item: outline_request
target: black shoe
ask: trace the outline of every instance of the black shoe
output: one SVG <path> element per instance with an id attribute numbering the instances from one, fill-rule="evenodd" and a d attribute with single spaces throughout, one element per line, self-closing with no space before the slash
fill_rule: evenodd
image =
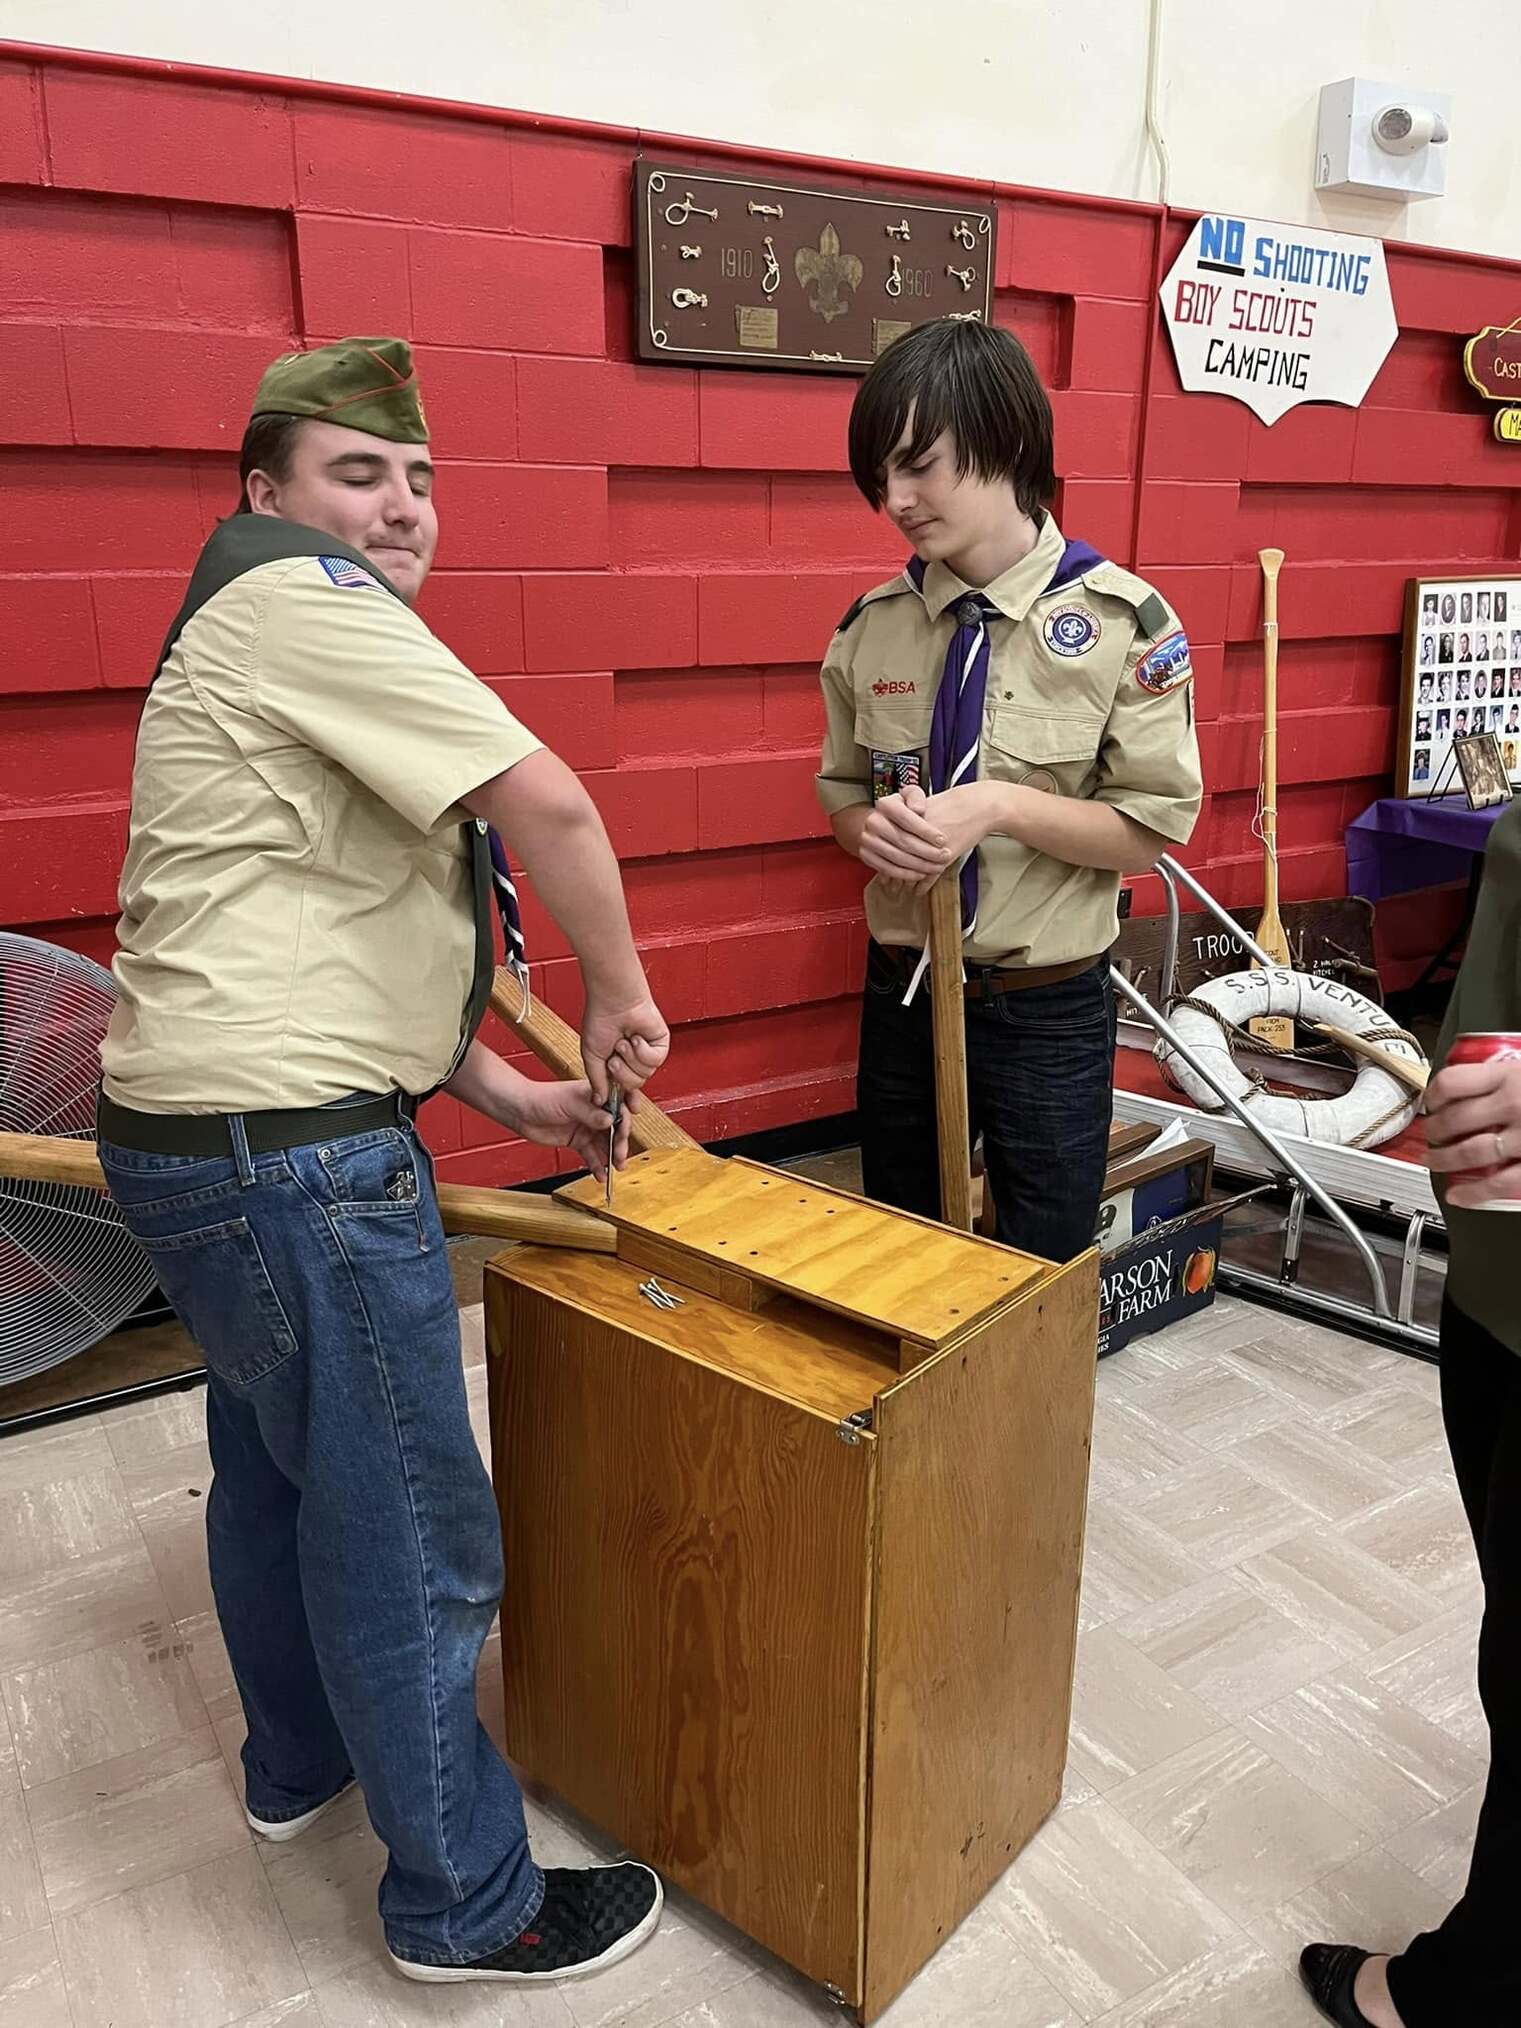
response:
<path id="1" fill-rule="evenodd" d="M 1308 1993 L 1321 2012 L 1339 2028 L 1373 2028 L 1354 1999 L 1354 1985 L 1359 1970 L 1372 1954 L 1352 1945 L 1317 1943 L 1309 1946 L 1302 1952 L 1299 1963 L 1300 1977 Z"/>
<path id="2" fill-rule="evenodd" d="M 483 1958 L 462 1963 L 427 1964 L 390 1953 L 394 1965 L 405 1977 L 425 1982 L 488 1980 L 516 1983 L 546 1983 L 593 1974 L 626 1958 L 656 1930 L 663 1904 L 663 1891 L 656 1873 L 641 1864 L 629 1862 L 606 1867 L 545 1870 L 545 1894 L 538 1913 L 514 1941 Z"/>

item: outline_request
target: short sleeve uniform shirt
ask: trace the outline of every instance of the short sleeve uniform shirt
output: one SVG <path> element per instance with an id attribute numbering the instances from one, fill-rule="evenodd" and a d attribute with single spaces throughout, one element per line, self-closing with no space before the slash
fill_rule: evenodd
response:
<path id="1" fill-rule="evenodd" d="M 139 730 L 115 972 L 119 998 L 102 1051 L 105 1093 L 120 1104 L 147 1112 L 231 1111 L 315 1106 L 357 1091 L 427 1091 L 450 1072 L 459 1044 L 475 959 L 472 881 L 459 799 L 539 748 L 538 742 L 402 601 L 338 558 L 304 556 L 260 564 L 219 591 L 189 619 L 149 693 Z"/>

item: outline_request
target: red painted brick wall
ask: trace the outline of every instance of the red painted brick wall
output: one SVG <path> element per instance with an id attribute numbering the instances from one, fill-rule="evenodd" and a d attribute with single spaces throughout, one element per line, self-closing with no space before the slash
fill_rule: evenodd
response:
<path id="1" fill-rule="evenodd" d="M 234 453 L 256 372 L 275 351 L 360 330 L 402 330 L 417 339 L 440 463 L 444 537 L 423 610 L 437 630 L 581 772 L 610 824 L 655 989 L 679 1033 L 659 1097 L 704 1139 L 831 1115 L 849 1107 L 860 958 L 859 872 L 833 847 L 810 792 L 820 719 L 813 668 L 835 620 L 855 593 L 898 565 L 899 544 L 852 493 L 843 451 L 852 382 L 632 365 L 628 178 L 639 135 L 553 132 L 518 121 L 66 62 L 6 60 L 0 50 L 0 819 L 0 922 L 109 958 L 134 724 L 160 636 L 201 539 L 234 502 Z M 1389 784 L 1404 579 L 1418 570 L 1521 567 L 1521 459 L 1496 447 L 1460 372 L 1461 337 L 1521 312 L 1521 267 L 1390 249 L 1401 339 L 1362 410 L 1303 409 L 1267 432 L 1238 404 L 1181 393 L 1151 307 L 1158 260 L 1169 264 L 1188 227 L 1150 210 L 946 181 L 946 194 L 1000 207 L 999 315 L 1025 338 L 1054 392 L 1063 525 L 1150 576 L 1175 600 L 1193 637 L 1209 800 L 1189 859 L 1229 902 L 1250 902 L 1259 876 L 1251 829 L 1260 720 L 1258 546 L 1282 545 L 1284 890 L 1289 898 L 1342 890 L 1344 822 Z M 549 1162 L 442 1099 L 428 1113 L 442 1172 L 459 1180 L 519 1180 Z M 573 1017 L 576 973 L 562 940 L 530 895 L 526 915 L 540 990 Z M 1430 908 L 1390 914 L 1396 941 L 1429 946 Z M 707 152 L 648 136 L 650 151 Z"/>

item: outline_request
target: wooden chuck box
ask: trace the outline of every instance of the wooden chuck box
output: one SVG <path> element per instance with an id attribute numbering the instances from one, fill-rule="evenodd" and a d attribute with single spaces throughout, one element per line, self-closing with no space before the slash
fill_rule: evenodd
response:
<path id="1" fill-rule="evenodd" d="M 525 1247 L 498 1256 L 485 1275 L 493 1456 L 507 1557 L 502 1639 L 508 1752 L 527 1774 L 870 2022 L 883 2011 L 998 1878 L 1058 1802 L 1066 1757 L 1093 1400 L 1098 1280 L 1094 1254 L 1062 1269 L 778 1171 L 685 1148 L 638 1156 L 618 1179 L 610 1211 L 592 1182 L 561 1193 L 617 1227 L 617 1256 Z M 664 1310 L 640 1291 L 651 1274 L 681 1305 Z"/>

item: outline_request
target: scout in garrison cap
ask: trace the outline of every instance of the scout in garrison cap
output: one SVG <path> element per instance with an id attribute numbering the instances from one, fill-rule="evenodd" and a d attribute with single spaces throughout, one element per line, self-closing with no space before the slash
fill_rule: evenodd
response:
<path id="1" fill-rule="evenodd" d="M 901 573 L 855 602 L 834 635 L 821 672 L 827 723 L 817 789 L 838 841 L 874 872 L 865 900 L 871 935 L 857 1090 L 866 1193 L 922 1216 L 939 1216 L 931 995 L 919 989 L 927 957 L 927 888 L 950 866 L 961 864 L 969 1094 L 1003 1241 L 1048 1260 L 1066 1261 L 1092 1243 L 1106 1162 L 1115 1028 L 1106 954 L 1117 932 L 1118 877 L 1188 839 L 1202 802 L 1188 645 L 1176 615 L 1150 586 L 1059 530 L 1044 505 L 1054 489 L 1051 404 L 1027 354 L 1012 334 L 971 321 L 939 320 L 898 339 L 861 382 L 850 420 L 850 463 L 859 491 L 901 531 L 914 553 Z"/>
<path id="2" fill-rule="evenodd" d="M 410 345 L 399 338 L 348 338 L 313 351 L 284 354 L 264 370 L 250 415 L 287 415 L 321 419 L 400 443 L 423 444 L 429 436 Z"/>
<path id="3" fill-rule="evenodd" d="M 466 1412 L 454 1291 L 430 1162 L 412 1123 L 420 1099 L 442 1087 L 498 1127 L 602 1167 L 608 1157 L 614 1083 L 632 1097 L 665 1056 L 668 1038 L 632 943 L 616 860 L 587 792 L 414 612 L 439 535 L 427 427 L 409 345 L 372 336 L 278 358 L 261 377 L 241 449 L 239 507 L 207 541 L 162 652 L 140 723 L 98 1128 L 102 1168 L 127 1225 L 153 1254 L 161 1286 L 204 1351 L 215 1483 L 207 1514 L 218 1615 L 250 1728 L 244 1755 L 248 1820 L 267 1839 L 295 1836 L 355 1780 L 392 1858 L 379 1897 L 389 1952 L 406 1977 L 546 1982 L 611 1965 L 654 1931 L 661 1884 L 644 1866 L 545 1873 L 532 1861 L 517 1781 L 476 1720 L 475 1669 L 501 1590 L 499 1518 Z M 493 977 L 492 894 L 499 898 L 509 961 L 522 959 L 514 893 L 500 830 L 584 965 L 583 1080 L 532 1081 L 475 1038 Z"/>

